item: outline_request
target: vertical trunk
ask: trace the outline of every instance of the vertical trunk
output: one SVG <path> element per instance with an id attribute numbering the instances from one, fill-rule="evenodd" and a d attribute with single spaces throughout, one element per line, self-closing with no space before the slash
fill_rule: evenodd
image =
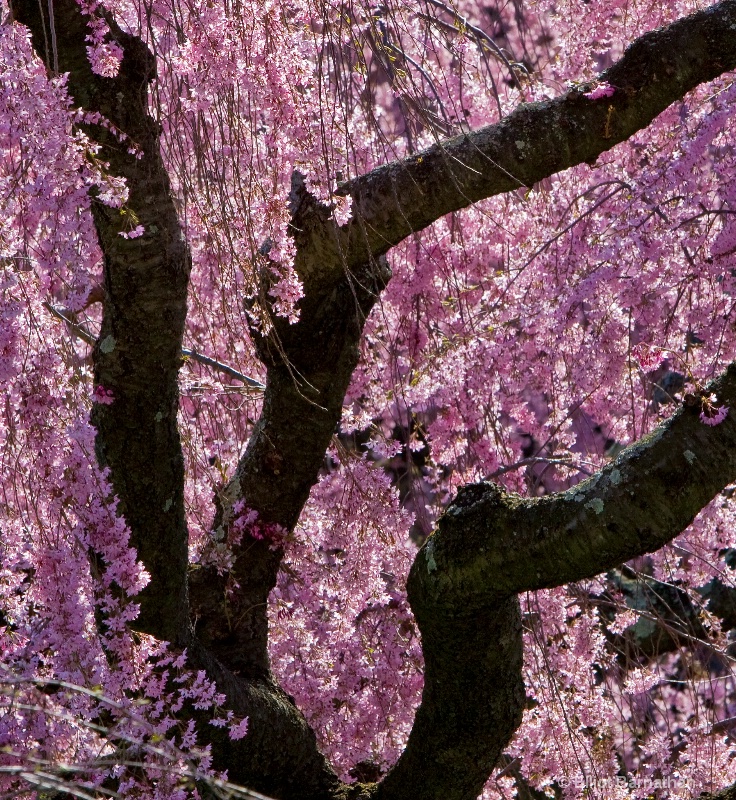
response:
<path id="1" fill-rule="evenodd" d="M 188 538 L 183 506 L 183 462 L 177 425 L 178 396 L 177 377 L 180 364 L 190 260 L 159 151 L 158 126 L 148 113 L 147 84 L 154 78 L 155 62 L 144 43 L 111 24 L 111 37 L 123 47 L 124 59 L 115 79 L 94 75 L 87 58 L 86 36 L 90 33 L 76 0 L 54 0 L 54 38 L 42 5 L 34 0 L 14 0 L 14 18 L 30 27 L 36 52 L 45 54 L 47 42 L 55 41 L 59 72 L 69 72 L 69 90 L 74 102 L 90 112 L 99 112 L 130 138 L 124 144 L 102 126 L 89 132 L 102 147 L 98 157 L 109 164 L 109 175 L 125 178 L 130 192 L 124 214 L 93 199 L 93 213 L 104 258 L 104 310 L 101 334 L 94 351 L 95 383 L 113 392 L 114 403 L 95 407 L 92 418 L 97 430 L 97 455 L 102 466 L 110 467 L 112 482 L 131 533 L 132 541 L 152 580 L 140 596 L 141 612 L 136 624 L 143 631 L 169 641 L 185 641 L 188 624 L 186 576 Z M 143 225 L 146 231 L 141 238 L 127 239 L 119 235 L 131 228 L 131 219 Z M 131 143 L 140 150 L 142 158 L 126 152 Z"/>

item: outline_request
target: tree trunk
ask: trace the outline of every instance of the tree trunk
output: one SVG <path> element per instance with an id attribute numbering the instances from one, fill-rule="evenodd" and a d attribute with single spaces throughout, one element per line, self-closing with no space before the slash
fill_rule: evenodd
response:
<path id="1" fill-rule="evenodd" d="M 143 43 L 112 25 L 112 35 L 126 53 L 119 76 L 108 79 L 93 75 L 86 59 L 86 24 L 75 0 L 54 0 L 59 68 L 70 73 L 69 90 L 76 104 L 102 113 L 142 149 L 143 159 L 135 159 L 103 128 L 93 130 L 114 175 L 125 177 L 131 192 L 128 206 L 147 230 L 141 239 L 126 240 L 120 211 L 94 203 L 94 216 L 105 261 L 103 326 L 95 351 L 95 381 L 114 393 L 114 403 L 95 408 L 98 457 L 110 473 L 135 546 L 152 579 L 142 596 L 138 629 L 189 648 L 190 662 L 213 678 L 235 712 L 251 719 L 249 735 L 238 743 L 204 725 L 199 735 L 210 737 L 216 770 L 228 769 L 230 779 L 282 800 L 319 800 L 369 796 L 383 800 L 475 799 L 520 722 L 524 701 L 521 632 L 517 593 L 586 578 L 658 548 L 677 535 L 736 474 L 736 421 L 732 412 L 716 430 L 703 426 L 687 407 L 592 478 L 567 493 L 526 501 L 488 484 L 469 485 L 459 493 L 416 558 L 408 583 L 409 598 L 421 631 L 426 670 L 424 695 L 404 755 L 379 785 L 344 787 L 317 749 L 314 734 L 288 696 L 275 684 L 268 662 L 265 605 L 281 562 L 282 549 L 250 540 L 236 555 L 235 576 L 243 589 L 225 602 L 220 578 L 204 569 L 193 578 L 189 605 L 187 579 L 187 531 L 183 502 L 183 464 L 176 422 L 177 388 L 190 261 L 159 152 L 158 127 L 147 111 L 147 85 L 154 77 L 154 61 Z M 268 338 L 257 340 L 258 354 L 268 368 L 263 411 L 234 477 L 221 498 L 218 524 L 229 525 L 235 501 L 243 500 L 267 523 L 293 529 L 319 471 L 355 367 L 363 322 L 390 276 L 383 254 L 409 234 L 478 199 L 532 184 L 558 171 L 595 158 L 646 125 L 688 90 L 736 66 L 736 0 L 728 0 L 638 39 L 602 78 L 616 88 L 614 96 L 592 101 L 579 89 L 547 102 L 524 105 L 500 123 L 442 143 L 402 161 L 388 164 L 343 186 L 353 199 L 354 219 L 340 229 L 295 175 L 292 200 L 298 271 L 306 289 L 297 325 L 278 322 Z M 14 18 L 30 27 L 37 52 L 45 52 L 44 24 L 35 1 L 13 0 Z M 736 367 L 711 386 L 720 403 L 736 408 Z M 190 627 L 190 613 L 198 619 L 196 639 Z"/>

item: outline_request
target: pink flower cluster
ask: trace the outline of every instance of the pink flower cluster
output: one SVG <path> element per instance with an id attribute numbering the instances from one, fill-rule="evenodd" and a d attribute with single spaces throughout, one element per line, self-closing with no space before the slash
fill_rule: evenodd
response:
<path id="1" fill-rule="evenodd" d="M 128 231 L 123 231 L 119 232 L 120 236 L 127 239 L 133 239 L 141 237 L 145 232 L 145 228 L 141 225 L 137 225 L 132 229 Z"/>
<path id="2" fill-rule="evenodd" d="M 117 75 L 123 56 L 123 50 L 116 41 L 104 41 L 109 33 L 108 26 L 99 10 L 104 8 L 103 4 L 97 0 L 78 0 L 80 7 L 88 17 L 88 26 L 90 30 L 87 40 L 90 44 L 87 50 L 88 57 L 93 70 L 97 74 L 104 77 L 111 78 Z"/>
<path id="3" fill-rule="evenodd" d="M 114 393 L 111 389 L 107 389 L 101 385 L 95 387 L 92 397 L 93 402 L 105 405 L 110 405 L 115 401 Z"/>
<path id="4" fill-rule="evenodd" d="M 594 88 L 583 94 L 584 97 L 590 100 L 595 100 L 606 97 L 610 97 L 614 95 L 616 91 L 614 87 L 605 82 L 602 82 L 597 84 Z"/>
<path id="5" fill-rule="evenodd" d="M 244 500 L 239 500 L 234 504 L 233 509 L 235 516 L 230 526 L 233 535 L 240 541 L 244 534 L 258 540 L 267 540 L 273 548 L 281 547 L 285 542 L 288 532 L 280 525 L 276 523 L 267 523 L 260 519 L 257 511 L 246 507 Z"/>
<path id="6" fill-rule="evenodd" d="M 717 400 L 714 395 L 702 398 L 702 409 L 699 416 L 700 420 L 705 424 L 711 426 L 716 426 L 722 423 L 726 418 L 729 411 L 729 407 L 725 405 L 720 406 L 716 405 Z"/>

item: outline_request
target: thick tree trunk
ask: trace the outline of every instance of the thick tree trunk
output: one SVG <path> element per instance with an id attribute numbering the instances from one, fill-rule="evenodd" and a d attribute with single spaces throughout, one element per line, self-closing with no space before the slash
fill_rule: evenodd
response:
<path id="1" fill-rule="evenodd" d="M 236 713 L 251 717 L 250 734 L 239 743 L 202 725 L 201 735 L 211 736 L 216 769 L 227 769 L 231 779 L 283 800 L 371 796 L 394 800 L 425 798 L 473 800 L 519 723 L 523 706 L 521 631 L 516 593 L 584 578 L 659 547 L 679 533 L 717 492 L 736 475 L 736 421 L 732 413 L 718 429 L 706 428 L 688 408 L 573 491 L 539 500 L 522 500 L 486 483 L 462 489 L 417 557 L 408 584 L 409 597 L 421 631 L 426 667 L 425 691 L 406 750 L 388 776 L 376 787 L 342 786 L 316 748 L 314 735 L 288 696 L 274 682 L 268 665 L 265 603 L 276 578 L 282 551 L 250 540 L 237 555 L 235 575 L 243 589 L 226 608 L 218 578 L 204 569 L 193 582 L 191 595 L 200 639 L 192 638 L 189 622 L 182 458 L 176 425 L 178 372 L 185 315 L 189 258 L 159 153 L 157 125 L 147 114 L 146 86 L 155 73 L 150 54 L 140 41 L 112 27 L 126 54 L 119 77 L 108 79 L 93 75 L 86 60 L 85 24 L 75 0 L 54 0 L 59 69 L 69 72 L 73 100 L 89 111 L 100 111 L 143 150 L 143 160 L 130 157 L 104 130 L 94 131 L 112 173 L 128 179 L 130 206 L 147 230 L 141 240 L 122 239 L 123 221 L 118 212 L 95 204 L 95 219 L 105 258 L 105 301 L 102 333 L 95 349 L 95 380 L 115 393 L 115 403 L 95 409 L 99 458 L 109 468 L 137 549 L 153 580 L 142 596 L 140 629 L 189 648 L 191 662 L 215 679 Z M 389 277 L 382 253 L 447 212 L 594 158 L 652 121 L 668 105 L 698 84 L 736 66 L 736 0 L 728 0 L 638 40 L 603 77 L 617 89 L 613 97 L 592 101 L 576 90 L 550 102 L 523 106 L 499 124 L 455 139 L 346 183 L 356 211 L 352 222 L 340 229 L 296 181 L 292 195 L 298 271 L 306 289 L 297 326 L 282 323 L 257 347 L 269 373 L 262 415 L 223 499 L 219 523 L 228 525 L 235 501 L 243 500 L 266 521 L 292 529 L 317 478 L 355 364 L 364 320 Z M 44 22 L 34 1 L 14 0 L 14 18 L 30 26 L 38 53 L 45 51 Z M 736 409 L 736 369 L 731 369 L 713 388 L 720 401 Z"/>
<path id="2" fill-rule="evenodd" d="M 216 768 L 229 771 L 231 779 L 275 797 L 323 800 L 334 795 L 340 784 L 316 746 L 315 736 L 292 701 L 271 679 L 267 669 L 265 612 L 257 616 L 258 625 L 245 625 L 247 635 L 241 636 L 242 650 L 217 641 L 220 620 L 213 620 L 213 630 L 206 635 L 220 645 L 217 654 L 226 657 L 224 666 L 192 636 L 187 586 L 188 537 L 183 500 L 183 461 L 177 425 L 178 397 L 177 376 L 180 365 L 190 261 L 159 150 L 158 125 L 147 113 L 147 86 L 154 77 L 154 60 L 144 43 L 111 25 L 112 37 L 123 47 L 124 57 L 118 77 L 105 79 L 92 73 L 86 51 L 87 26 L 76 0 L 54 0 L 54 19 L 59 71 L 69 72 L 69 91 L 74 101 L 88 111 L 100 111 L 140 149 L 143 158 L 137 158 L 101 126 L 88 132 L 103 146 L 99 157 L 108 162 L 110 175 L 125 177 L 130 191 L 126 211 L 134 213 L 147 232 L 139 239 L 128 240 L 118 234 L 127 230 L 126 215 L 93 201 L 94 218 L 104 258 L 104 306 L 102 330 L 94 351 L 96 383 L 114 392 L 114 403 L 96 406 L 92 419 L 97 429 L 96 448 L 101 465 L 109 467 L 119 506 L 131 530 L 131 539 L 152 579 L 140 597 L 141 613 L 135 624 L 138 629 L 188 649 L 191 666 L 207 671 L 236 713 L 251 719 L 251 734 L 234 743 L 223 733 L 203 723 L 200 732 L 210 735 Z M 343 342 L 339 330 L 334 337 L 334 367 L 342 357 L 340 393 L 329 401 L 330 412 L 321 424 L 323 453 L 339 416 L 342 399 L 357 358 L 358 329 Z M 31 29 L 35 50 L 42 55 L 51 36 L 36 0 L 14 0 L 14 18 Z M 249 562 L 254 571 L 261 570 L 257 591 L 262 607 L 275 578 L 280 555 L 267 549 Z M 266 405 L 280 412 L 285 399 L 272 375 Z M 302 505 L 314 480 L 302 475 L 298 489 Z M 322 456 L 311 456 L 306 469 L 316 476 Z M 288 436 L 277 424 L 269 428 L 277 441 Z M 233 672 L 248 662 L 243 675 Z M 303 410 L 315 416 L 313 404 Z M 255 478 L 264 475 L 255 467 Z M 258 451 L 256 436 L 251 446 Z"/>

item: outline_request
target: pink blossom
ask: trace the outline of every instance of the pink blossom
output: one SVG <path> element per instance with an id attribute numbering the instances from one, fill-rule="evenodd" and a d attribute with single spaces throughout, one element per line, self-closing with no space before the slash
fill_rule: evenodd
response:
<path id="1" fill-rule="evenodd" d="M 596 85 L 593 89 L 588 92 L 584 93 L 584 97 L 591 100 L 596 100 L 605 97 L 611 97 L 616 91 L 614 87 L 604 81 Z"/>
<path id="2" fill-rule="evenodd" d="M 243 738 L 247 735 L 249 717 L 245 717 L 237 723 L 231 725 L 229 729 L 228 734 L 231 740 L 238 740 Z"/>
<path id="3" fill-rule="evenodd" d="M 87 48 L 88 56 L 91 65 L 94 72 L 99 75 L 110 78 L 115 76 L 119 69 L 123 54 L 122 50 L 116 42 L 99 42 Z"/>
<path id="4" fill-rule="evenodd" d="M 721 406 L 711 406 L 706 409 L 705 408 L 700 412 L 699 419 L 705 424 L 709 426 L 716 426 L 723 422 L 727 416 L 729 411 L 729 407 L 725 405 Z"/>
<path id="5" fill-rule="evenodd" d="M 145 232 L 145 227 L 139 224 L 136 227 L 129 231 L 123 231 L 119 232 L 120 236 L 127 239 L 133 239 L 141 237 Z"/>
<path id="6" fill-rule="evenodd" d="M 639 343 L 631 348 L 631 355 L 646 373 L 655 369 L 661 364 L 665 356 L 661 348 L 643 343 Z"/>
<path id="7" fill-rule="evenodd" d="M 659 679 L 655 672 L 645 669 L 634 669 L 629 674 L 624 686 L 624 691 L 629 694 L 642 694 L 647 692 L 658 683 Z"/>
<path id="8" fill-rule="evenodd" d="M 94 390 L 92 397 L 93 402 L 105 405 L 111 405 L 114 401 L 114 393 L 111 389 L 107 389 L 101 385 L 97 385 Z"/>

